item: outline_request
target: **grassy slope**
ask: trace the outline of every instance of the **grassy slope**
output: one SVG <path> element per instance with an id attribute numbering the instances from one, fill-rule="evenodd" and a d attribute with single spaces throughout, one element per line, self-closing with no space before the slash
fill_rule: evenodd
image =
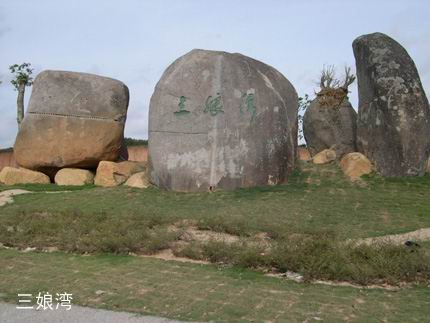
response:
<path id="1" fill-rule="evenodd" d="M 17 302 L 17 292 L 36 294 L 40 291 L 72 293 L 76 304 L 157 315 L 185 320 L 209 320 L 235 322 L 246 321 L 301 322 L 317 317 L 330 322 L 339 321 L 375 322 L 379 321 L 400 322 L 425 322 L 430 315 L 430 289 L 423 286 L 404 289 L 399 291 L 369 290 L 361 290 L 347 287 L 337 287 L 300 284 L 267 277 L 255 272 L 235 269 L 219 269 L 214 266 L 187 264 L 138 257 L 103 255 L 93 256 L 83 256 L 59 253 L 21 253 L 9 250 L 0 250 L 0 297 L 7 301 Z M 95 291 L 105 291 L 100 296 Z"/>
<path id="2" fill-rule="evenodd" d="M 124 222 L 131 221 L 166 225 L 181 219 L 191 219 L 197 221 L 200 227 L 242 235 L 249 235 L 256 232 L 267 232 L 274 237 L 288 233 L 304 233 L 325 230 L 335 232 L 343 237 L 363 237 L 404 232 L 430 226 L 430 177 L 403 179 L 383 179 L 376 177 L 367 179 L 365 187 L 347 182 L 334 166 L 316 167 L 307 165 L 305 171 L 292 177 L 289 184 L 266 188 L 244 189 L 228 192 L 188 194 L 160 191 L 155 188 L 141 190 L 122 187 L 111 189 L 100 188 L 79 190 L 70 193 L 21 195 L 15 198 L 16 203 L 5 206 L 0 211 L 0 238 L 2 233 L 2 224 L 26 221 L 41 221 L 48 222 L 59 214 L 68 219 L 73 214 L 84 226 L 101 216 L 110 220 L 120 219 Z M 45 214 L 43 220 L 34 213 Z M 50 189 L 59 189 L 50 185 Z M 39 190 L 47 188 L 42 186 Z"/>

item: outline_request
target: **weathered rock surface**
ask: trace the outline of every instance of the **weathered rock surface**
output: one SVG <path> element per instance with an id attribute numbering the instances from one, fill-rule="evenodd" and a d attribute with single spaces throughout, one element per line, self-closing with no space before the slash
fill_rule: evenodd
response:
<path id="1" fill-rule="evenodd" d="M 362 154 L 357 152 L 355 152 L 344 155 L 339 164 L 344 174 L 354 181 L 366 174 L 370 174 L 372 171 L 372 165 L 370 161 L 367 157 Z"/>
<path id="2" fill-rule="evenodd" d="M 346 95 L 338 100 L 326 100 L 323 96 L 330 96 L 330 91 L 317 96 L 310 104 L 304 115 L 303 122 L 303 131 L 307 146 L 312 156 L 320 152 L 325 149 L 331 149 L 335 150 L 338 158 L 347 153 L 356 151 L 356 126 L 357 114 L 350 103 Z"/>
<path id="3" fill-rule="evenodd" d="M 424 174 L 430 150 L 430 111 L 429 104 L 421 83 L 415 64 L 405 49 L 393 39 L 381 33 L 375 33 L 358 37 L 353 43 L 353 48 L 356 61 L 359 95 L 357 138 L 358 150 L 368 157 L 383 176 L 415 176 Z"/>
<path id="4" fill-rule="evenodd" d="M 427 164 L 427 172 L 430 172 L 430 157 Z"/>
<path id="5" fill-rule="evenodd" d="M 119 162 L 119 163 L 108 161 L 101 161 L 98 165 L 94 183 L 98 186 L 109 187 L 117 186 L 122 184 L 127 181 L 130 176 L 136 173 L 144 171 L 146 168 L 146 163 L 143 163 L 127 161 Z"/>
<path id="6" fill-rule="evenodd" d="M 23 168 L 4 167 L 0 173 L 0 182 L 6 185 L 25 184 L 50 184 L 50 178 L 46 175 L 40 172 L 30 170 Z"/>
<path id="7" fill-rule="evenodd" d="M 202 50 L 194 50 L 179 58 L 167 68 L 156 87 L 150 103 L 149 122 L 149 160 L 151 181 L 162 188 L 178 191 L 205 191 L 217 188 L 229 189 L 281 183 L 285 181 L 295 165 L 297 150 L 297 113 L 298 99 L 295 89 L 287 79 L 275 69 L 263 63 L 242 55 L 223 52 Z"/>
<path id="8" fill-rule="evenodd" d="M 324 150 L 318 153 L 314 156 L 313 156 L 312 160 L 314 164 L 325 164 L 333 161 L 337 159 L 336 151 L 335 151 L 331 149 L 324 149 Z"/>
<path id="9" fill-rule="evenodd" d="M 312 159 L 312 158 L 309 151 L 306 147 L 298 147 L 298 154 L 299 160 L 304 161 L 308 161 Z"/>
<path id="10" fill-rule="evenodd" d="M 58 185 L 74 185 L 78 186 L 90 184 L 94 184 L 94 175 L 91 171 L 83 169 L 67 168 L 63 168 L 56 173 L 55 178 L 55 183 Z"/>
<path id="11" fill-rule="evenodd" d="M 123 139 L 123 134 L 129 98 L 128 88 L 121 82 L 113 79 L 90 74 L 59 71 L 43 71 L 35 79 L 28 109 L 17 136 L 14 148 L 15 157 L 19 165 L 27 168 L 34 169 L 73 167 L 96 167 L 99 161 L 104 160 L 114 161 L 118 159 Z"/>
<path id="12" fill-rule="evenodd" d="M 136 173 L 130 176 L 126 182 L 123 184 L 126 186 L 137 188 L 146 188 L 150 185 L 147 172 L 145 171 L 146 172 L 142 172 Z"/>

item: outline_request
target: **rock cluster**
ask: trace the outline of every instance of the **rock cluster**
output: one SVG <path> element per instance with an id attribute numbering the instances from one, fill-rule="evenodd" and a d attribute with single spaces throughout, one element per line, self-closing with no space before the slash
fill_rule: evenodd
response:
<path id="1" fill-rule="evenodd" d="M 7 185 L 24 184 L 50 184 L 50 178 L 46 175 L 40 172 L 30 170 L 23 168 L 4 167 L 0 173 L 0 183 Z"/>

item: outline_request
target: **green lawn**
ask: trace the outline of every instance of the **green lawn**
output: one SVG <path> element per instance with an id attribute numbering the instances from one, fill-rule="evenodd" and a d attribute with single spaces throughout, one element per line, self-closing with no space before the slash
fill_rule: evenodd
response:
<path id="1" fill-rule="evenodd" d="M 142 190 L 123 187 L 113 188 L 98 188 L 88 187 L 68 193 L 23 195 L 15 197 L 16 203 L 1 208 L 0 227 L 16 218 L 24 222 L 36 214 L 44 214 L 43 221 L 48 222 L 62 214 L 71 221 L 81 218 L 91 219 L 102 216 L 111 219 L 132 218 L 136 221 L 146 221 L 156 224 L 168 225 L 182 219 L 190 219 L 196 221 L 200 227 L 246 236 L 258 232 L 266 232 L 273 236 L 295 233 L 332 231 L 345 238 L 365 237 L 404 232 L 430 226 L 430 175 L 420 178 L 398 179 L 383 179 L 379 177 L 367 178 L 364 186 L 353 184 L 343 178 L 336 166 L 332 165 L 319 167 L 305 165 L 303 172 L 293 175 L 289 184 L 266 188 L 242 189 L 231 192 L 201 193 L 182 193 L 166 192 L 153 188 Z M 63 187 L 45 186 L 19 186 L 23 188 L 42 190 L 64 190 Z M 0 186 L 3 190 L 11 187 Z"/>
<path id="2" fill-rule="evenodd" d="M 354 322 L 426 322 L 430 315 L 430 287 L 419 286 L 393 291 L 373 289 L 361 289 L 296 283 L 276 278 L 266 277 L 259 273 L 231 268 L 221 269 L 211 265 L 200 265 L 179 263 L 139 257 L 107 255 L 87 256 L 59 253 L 24 253 L 8 250 L 0 250 L 0 290 L 3 300 L 10 302 L 17 302 L 17 293 L 30 293 L 34 295 L 41 291 L 53 293 L 66 292 L 73 294 L 75 304 L 156 315 L 185 320 L 209 320 L 229 322 L 310 322 L 322 319 L 327 322 L 349 321 Z"/>
<path id="3" fill-rule="evenodd" d="M 192 194 L 168 192 L 153 188 L 143 190 L 120 187 L 107 189 L 88 186 L 72 190 L 68 187 L 26 185 L 18 187 L 34 190 L 39 193 L 15 196 L 15 203 L 4 206 L 0 211 L 0 242 L 8 246 L 25 248 L 29 246 L 39 248 L 56 247 L 61 250 L 81 253 L 86 252 L 138 253 L 149 254 L 171 247 L 182 237 L 182 231 L 191 225 L 199 229 L 231 234 L 240 238 L 245 242 L 234 245 L 194 242 L 184 248 L 172 248 L 176 254 L 193 258 L 239 265 L 243 267 L 288 269 L 298 271 L 310 278 L 316 278 L 348 280 L 363 284 L 380 280 L 391 283 L 402 277 L 409 281 L 419 277 L 430 277 L 429 255 L 411 254 L 400 248 L 375 250 L 346 248 L 341 244 L 348 239 L 404 232 L 430 226 L 430 177 L 399 179 L 385 179 L 375 176 L 370 177 L 359 183 L 352 183 L 344 178 L 336 165 L 318 166 L 303 164 L 302 171 L 293 175 L 288 184 L 270 187 Z M 256 244 L 252 241 L 257 234 L 266 236 L 269 240 L 271 247 Z M 39 192 L 48 188 L 52 190 L 70 190 L 53 194 Z M 335 267 L 330 263 L 332 258 L 341 265 Z M 367 259 L 378 257 L 371 265 Z M 392 268 L 388 276 L 386 267 Z M 304 252 L 308 258 L 301 257 Z"/>

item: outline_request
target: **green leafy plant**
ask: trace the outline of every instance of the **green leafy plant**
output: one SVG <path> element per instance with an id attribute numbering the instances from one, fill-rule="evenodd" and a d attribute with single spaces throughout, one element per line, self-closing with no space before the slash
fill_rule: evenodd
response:
<path id="1" fill-rule="evenodd" d="M 11 80 L 11 83 L 18 92 L 17 103 L 17 120 L 19 126 L 23 120 L 24 114 L 24 103 L 25 87 L 33 85 L 33 80 L 32 76 L 33 70 L 30 63 L 23 63 L 19 65 L 15 64 L 10 66 L 9 67 L 10 72 L 14 75 L 14 79 Z"/>
<path id="2" fill-rule="evenodd" d="M 311 102 L 311 101 L 308 94 L 306 94 L 302 97 L 299 97 L 298 102 L 298 136 L 299 140 L 300 140 L 304 139 L 303 126 L 303 117 L 306 110 Z"/>

